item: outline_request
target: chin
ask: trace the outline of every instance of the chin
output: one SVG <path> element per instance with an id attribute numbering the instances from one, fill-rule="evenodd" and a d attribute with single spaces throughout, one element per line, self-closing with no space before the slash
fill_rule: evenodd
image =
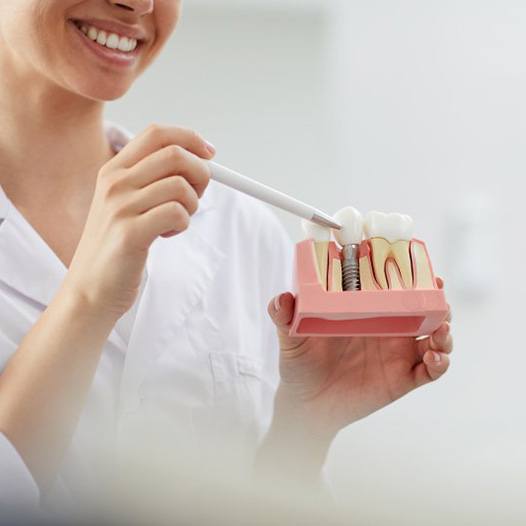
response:
<path id="1" fill-rule="evenodd" d="M 73 83 L 68 86 L 69 91 L 87 99 L 103 102 L 110 102 L 121 98 L 128 92 L 131 86 L 129 82 L 124 83 L 114 82 L 104 82 L 100 81 L 95 84 L 91 82 L 87 83 Z"/>

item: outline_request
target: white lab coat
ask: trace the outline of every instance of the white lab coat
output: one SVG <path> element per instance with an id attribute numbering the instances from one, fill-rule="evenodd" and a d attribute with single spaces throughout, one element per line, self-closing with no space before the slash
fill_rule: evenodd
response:
<path id="1" fill-rule="evenodd" d="M 217 455 L 227 460 L 230 454 L 248 468 L 254 453 L 271 420 L 273 400 L 278 381 L 278 346 L 275 329 L 266 312 L 267 303 L 275 295 L 291 288 L 292 245 L 277 220 L 267 208 L 251 198 L 212 182 L 188 231 L 169 240 L 159 239 L 154 242 L 147 261 L 141 294 L 134 307 L 117 324 L 104 347 L 88 398 L 50 499 L 61 501 L 65 490 L 72 499 L 95 498 L 104 490 L 104 482 L 116 469 L 113 462 L 122 451 L 141 452 L 145 466 L 157 449 L 183 457 L 193 449 L 204 463 Z M 66 268 L 0 189 L 0 371 L 53 298 L 66 274 Z M 110 127 L 107 132 L 117 150 L 128 139 L 118 128 Z M 226 438 L 233 448 L 226 453 L 221 447 Z M 0 492 L 2 484 L 2 469 L 0 465 Z"/>

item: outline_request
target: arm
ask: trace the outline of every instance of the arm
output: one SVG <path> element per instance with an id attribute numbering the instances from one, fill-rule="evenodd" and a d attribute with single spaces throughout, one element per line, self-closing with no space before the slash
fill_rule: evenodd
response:
<path id="1" fill-rule="evenodd" d="M 152 127 L 133 140 L 100 170 L 93 200 L 83 233 L 63 285 L 44 313 L 26 337 L 0 377 L 0 429 L 19 452 L 42 491 L 50 484 L 73 432 L 97 367 L 103 346 L 116 321 L 133 305 L 139 290 L 149 248 L 159 236 L 170 237 L 186 230 L 209 181 L 209 166 L 202 160 L 213 157 L 209 145 L 193 131 L 177 128 Z"/>
<path id="2" fill-rule="evenodd" d="M 41 489 L 47 487 L 73 432 L 99 360 L 102 348 L 116 320 L 108 316 L 103 316 L 73 291 L 64 286 L 34 327 L 28 334 L 0 377 L 0 430 L 16 447 Z"/>
<path id="3" fill-rule="evenodd" d="M 0 510 L 4 513 L 5 511 L 14 512 L 21 510 L 28 512 L 33 510 L 37 507 L 39 499 L 39 495 L 37 487 L 27 467 L 21 459 L 18 453 L 13 447 L 11 443 L 5 436 L 0 433 Z M 1 518 L 6 519 L 5 515 Z"/>

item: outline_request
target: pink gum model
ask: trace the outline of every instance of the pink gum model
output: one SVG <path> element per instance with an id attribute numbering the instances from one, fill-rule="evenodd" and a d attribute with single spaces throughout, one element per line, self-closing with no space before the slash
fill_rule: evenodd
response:
<path id="1" fill-rule="evenodd" d="M 357 336 L 380 337 L 414 337 L 428 335 L 434 332 L 447 317 L 448 307 L 444 292 L 438 289 L 434 276 L 435 289 L 420 289 L 330 292 L 323 289 L 319 281 L 313 250 L 313 241 L 308 240 L 296 244 L 295 277 L 296 296 L 295 311 L 290 330 L 290 336 Z M 329 251 L 333 254 L 341 252 L 332 241 Z M 329 280 L 333 277 L 329 273 Z"/>

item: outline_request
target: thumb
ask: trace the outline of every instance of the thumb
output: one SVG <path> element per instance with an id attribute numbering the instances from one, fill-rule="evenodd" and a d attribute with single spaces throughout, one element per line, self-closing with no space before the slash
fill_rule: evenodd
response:
<path id="1" fill-rule="evenodd" d="M 293 317 L 294 313 L 295 299 L 292 293 L 288 292 L 276 296 L 270 303 L 268 307 L 268 313 L 281 334 L 288 334 L 289 327 Z"/>
<path id="2" fill-rule="evenodd" d="M 277 327 L 279 336 L 281 349 L 285 351 L 297 348 L 299 344 L 303 343 L 307 339 L 298 337 L 290 337 L 289 335 L 290 325 L 294 316 L 295 298 L 293 294 L 288 292 L 275 297 L 270 303 L 268 307 L 268 312 L 272 320 Z"/>

